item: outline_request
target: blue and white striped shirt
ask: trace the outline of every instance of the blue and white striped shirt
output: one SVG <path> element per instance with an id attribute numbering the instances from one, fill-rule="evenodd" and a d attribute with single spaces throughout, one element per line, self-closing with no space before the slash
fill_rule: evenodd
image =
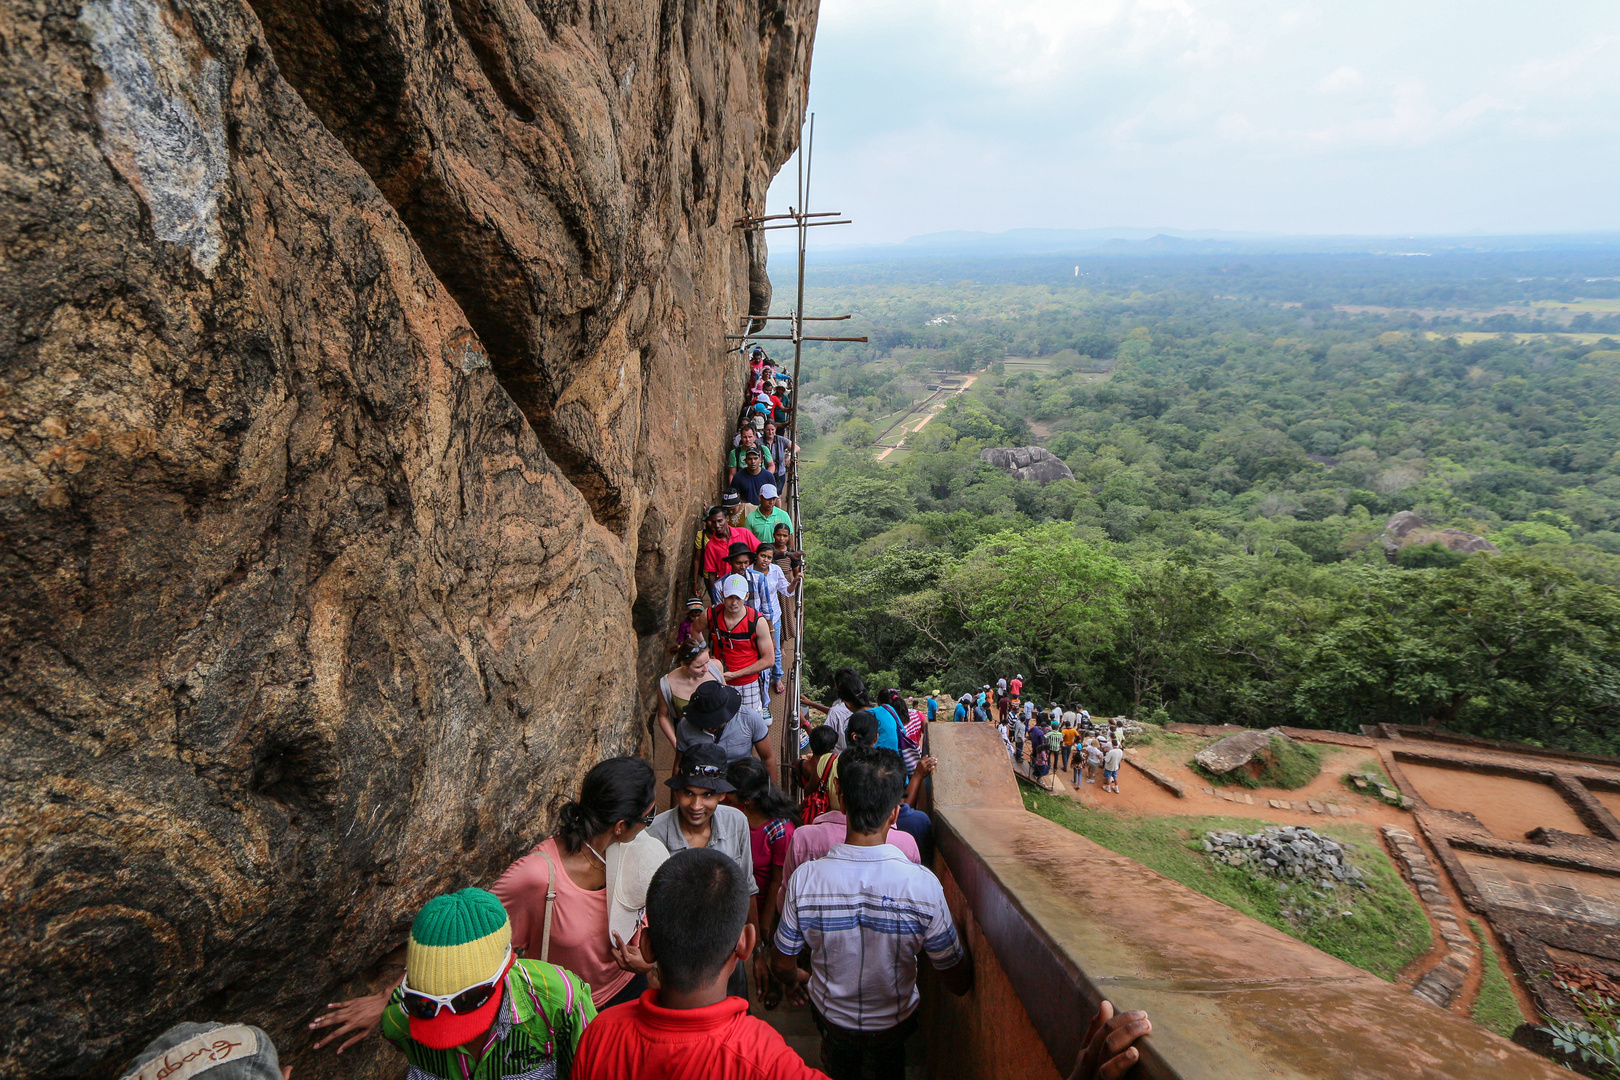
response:
<path id="1" fill-rule="evenodd" d="M 894 1027 L 914 1013 L 919 1001 L 916 983 L 919 954 L 926 953 L 937 971 L 952 968 L 964 957 L 939 880 L 928 870 L 909 861 L 897 847 L 886 844 L 869 847 L 838 844 L 824 857 L 798 866 L 784 887 L 775 945 L 783 954 L 796 955 L 808 945 L 811 955 L 810 998 L 829 1022 L 846 1030 L 877 1031 Z"/>

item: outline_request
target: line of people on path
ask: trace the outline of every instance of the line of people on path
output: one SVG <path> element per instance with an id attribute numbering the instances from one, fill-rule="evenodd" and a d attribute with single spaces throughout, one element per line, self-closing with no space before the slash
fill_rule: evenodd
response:
<path id="1" fill-rule="evenodd" d="M 712 681 L 737 690 L 745 724 L 757 716 L 770 726 L 770 695 L 786 691 L 782 639 L 799 635 L 794 621 L 804 573 L 804 555 L 795 542 L 794 523 L 783 503 L 792 479 L 797 446 L 783 432 L 791 412 L 791 381 L 757 345 L 746 349 L 745 403 L 724 458 L 725 482 L 718 502 L 706 508 L 693 547 L 693 596 L 687 602 L 674 647 L 675 666 L 660 682 L 656 724 L 680 756 L 685 747 L 678 738 L 679 726 L 697 687 Z"/>

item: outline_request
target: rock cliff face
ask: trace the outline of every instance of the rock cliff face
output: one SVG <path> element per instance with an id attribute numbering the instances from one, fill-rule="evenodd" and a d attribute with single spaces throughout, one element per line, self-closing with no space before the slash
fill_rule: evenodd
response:
<path id="1" fill-rule="evenodd" d="M 427 896 L 491 878 L 546 832 L 549 802 L 603 755 L 636 751 L 698 508 L 714 491 L 725 418 L 739 403 L 738 367 L 722 336 L 769 299 L 763 251 L 731 224 L 762 207 L 767 183 L 796 143 L 815 20 L 815 0 L 577 0 L 0 0 L 0 253 L 0 740 L 0 1076 L 110 1076 L 145 1041 L 178 1019 L 235 1018 L 267 1027 L 302 1078 L 398 1072 L 379 1047 L 313 1056 L 302 1023 L 324 1002 L 359 989 Z"/>

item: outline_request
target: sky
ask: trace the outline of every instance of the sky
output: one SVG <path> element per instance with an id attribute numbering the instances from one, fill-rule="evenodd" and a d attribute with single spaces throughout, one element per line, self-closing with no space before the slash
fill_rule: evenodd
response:
<path id="1" fill-rule="evenodd" d="M 810 108 L 817 114 L 811 209 L 841 210 L 857 222 L 815 234 L 815 246 L 896 242 L 918 234 L 962 229 L 1146 227 L 1310 234 L 1536 233 L 1620 229 L 1620 3 L 1615 0 L 1294 0 L 822 0 L 812 67 Z M 773 211 L 794 202 L 795 164 L 788 162 L 771 191 Z"/>

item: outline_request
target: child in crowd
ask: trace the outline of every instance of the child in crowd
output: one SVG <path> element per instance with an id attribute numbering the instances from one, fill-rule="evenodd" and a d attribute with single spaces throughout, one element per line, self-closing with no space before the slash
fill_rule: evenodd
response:
<path id="1" fill-rule="evenodd" d="M 1044 779 L 1050 770 L 1051 762 L 1051 753 L 1044 739 L 1036 739 L 1032 742 L 1031 775 L 1044 787 L 1048 786 Z"/>
<path id="2" fill-rule="evenodd" d="M 573 1062 L 572 1080 L 618 1080 L 630 1077 L 704 1077 L 713 1080 L 824 1080 L 823 1074 L 807 1066 L 774 1029 L 749 1013 L 747 1000 L 726 994 L 734 972 L 753 952 L 758 939 L 755 925 L 749 921 L 750 895 L 748 878 L 733 860 L 713 849 L 701 848 L 676 852 L 655 872 L 647 892 L 646 952 L 658 969 L 659 988 L 646 991 L 640 999 L 605 1011 L 586 1031 Z"/>
<path id="3" fill-rule="evenodd" d="M 567 1075 L 583 1033 L 596 1016 L 590 990 L 576 975 L 538 959 L 517 959 L 512 948 L 512 924 L 500 901 L 491 892 L 470 888 L 429 900 L 413 922 L 408 943 L 405 978 L 393 994 L 382 1018 L 382 1034 L 404 1053 L 412 1074 L 485 1080 L 528 1075 Z"/>
<path id="4" fill-rule="evenodd" d="M 707 605 L 702 597 L 692 597 L 686 603 L 686 616 L 679 625 L 677 645 L 683 644 L 694 638 L 707 640 Z"/>
<path id="5" fill-rule="evenodd" d="M 843 810 L 837 783 L 837 751 L 838 732 L 829 726 L 819 725 L 809 732 L 810 752 L 799 759 L 801 782 L 806 792 L 805 807 L 803 819 L 807 824 L 822 813 Z"/>

